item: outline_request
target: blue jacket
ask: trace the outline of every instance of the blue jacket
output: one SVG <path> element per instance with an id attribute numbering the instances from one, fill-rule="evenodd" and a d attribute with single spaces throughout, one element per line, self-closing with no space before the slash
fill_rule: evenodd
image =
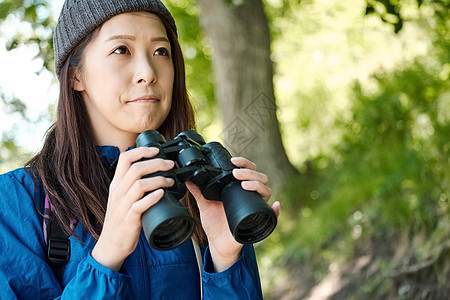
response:
<path id="1" fill-rule="evenodd" d="M 83 243 L 70 236 L 71 248 L 71 257 L 65 268 L 61 286 L 47 262 L 46 251 L 47 247 L 43 238 L 42 215 L 45 196 L 41 186 L 34 190 L 34 182 L 29 174 L 22 168 L 0 175 L 0 299 L 52 299 L 56 298 L 69 299 L 200 299 L 200 275 L 192 242 L 189 240 L 179 247 L 168 251 L 158 251 L 151 248 L 142 232 L 136 249 L 125 261 L 119 273 L 103 266 L 94 260 L 90 254 L 95 244 L 95 240 L 83 230 L 83 225 L 79 223 L 74 231 Z M 219 273 L 214 273 L 209 250 L 203 252 L 204 267 L 201 275 L 204 299 L 262 299 L 259 276 L 254 251 L 252 245 L 244 245 L 240 259 L 228 269 Z M 100 153 L 105 161 L 112 161 L 118 157 L 120 151 L 115 147 L 99 147 Z"/>

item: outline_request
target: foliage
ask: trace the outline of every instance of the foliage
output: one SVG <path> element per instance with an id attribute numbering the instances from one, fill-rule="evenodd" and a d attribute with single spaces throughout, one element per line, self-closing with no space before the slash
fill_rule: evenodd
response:
<path id="1" fill-rule="evenodd" d="M 16 140 L 14 134 L 11 132 L 2 132 L 0 138 L 0 174 L 10 170 L 16 167 L 24 164 L 30 157 L 30 153 L 26 150 L 16 144 Z M 3 112 L 9 114 L 18 114 L 25 122 L 30 121 L 27 116 L 27 108 L 25 104 L 19 99 L 15 98 L 9 98 L 5 96 L 0 87 L 0 102 Z"/>
<path id="2" fill-rule="evenodd" d="M 10 134 L 4 132 L 1 137 L 0 158 L 0 175 L 15 168 L 22 165 L 31 158 L 31 154 L 28 150 L 21 147 L 17 145 L 15 139 Z"/>
<path id="3" fill-rule="evenodd" d="M 49 1 L 43 0 L 5 0 L 0 2 L 0 30 L 7 19 L 14 18 L 29 25 L 29 30 L 23 31 L 18 28 L 12 35 L 5 35 L 2 29 L 0 32 L 0 37 L 7 37 L 7 42 L 6 47 L 9 52 L 23 45 L 35 46 L 37 50 L 36 58 L 40 58 L 42 62 L 41 71 L 46 69 L 52 71 L 53 69 L 53 47 L 52 34 L 55 24 L 54 16 L 50 12 L 50 6 Z M 30 150 L 21 147 L 17 145 L 17 126 L 15 126 L 9 131 L 3 131 L 0 140 L 0 172 L 2 173 L 16 167 L 23 165 L 31 156 Z M 10 115 L 19 115 L 23 123 L 27 123 L 34 124 L 36 121 L 29 118 L 26 104 L 24 102 L 13 95 L 6 95 L 0 91 L 1 105 L 3 112 Z"/>
<path id="4" fill-rule="evenodd" d="M 276 198 L 282 202 L 282 213 L 277 230 L 257 248 L 263 283 L 267 294 L 271 294 L 275 286 L 283 284 L 292 276 L 290 265 L 297 265 L 308 261 L 314 266 L 313 275 L 315 282 L 324 277 L 330 264 L 349 261 L 361 245 L 387 240 L 404 232 L 413 239 L 419 236 L 425 236 L 412 251 L 413 258 L 419 261 L 437 245 L 449 239 L 450 140 L 450 21 L 448 17 L 449 1 L 437 0 L 367 1 L 265 0 L 265 6 L 272 32 L 272 56 L 276 71 L 275 80 L 279 116 L 287 152 L 302 174 L 286 183 L 285 191 Z M 212 51 L 199 28 L 198 11 L 193 0 L 165 1 L 177 21 L 180 41 L 185 55 L 188 86 L 199 114 L 199 128 L 203 131 L 214 125 L 217 117 L 214 96 L 211 60 Z M 47 0 L 2 0 L 0 4 L 0 26 L 12 14 L 31 25 L 31 33 L 16 33 L 9 41 L 7 48 L 11 50 L 22 44 L 37 45 L 44 69 L 53 70 L 53 56 L 51 35 L 55 22 Z M 0 148 L 0 173 L 26 161 L 26 150 L 17 146 L 15 132 L 2 132 Z M 18 99 L 0 94 L 2 109 L 27 120 L 26 105 Z M 378 288 L 388 289 L 383 274 L 362 286 L 360 293 L 368 295 Z M 382 261 L 383 272 L 395 268 L 394 262 Z M 240 1 L 229 1 L 230 5 L 239 5 Z"/>
<path id="5" fill-rule="evenodd" d="M 329 271 L 328 267 L 334 264 L 343 265 L 353 258 L 358 249 L 377 243 L 374 247 L 379 249 L 400 246 L 396 238 L 403 232 L 413 240 L 420 236 L 421 240 L 401 262 L 386 260 L 381 262 L 381 272 L 357 291 L 359 298 L 364 298 L 378 290 L 377 296 L 385 295 L 391 285 L 385 275 L 400 265 L 412 261 L 420 261 L 450 237 L 450 229 L 448 225 L 450 188 L 450 75 L 448 15 L 442 15 L 428 2 L 424 2 L 420 9 L 410 12 L 408 22 L 416 24 L 428 33 L 431 43 L 425 55 L 418 55 L 413 59 L 401 59 L 394 67 L 377 69 L 370 77 L 358 76 L 351 85 L 343 86 L 347 101 L 340 101 L 339 90 L 326 83 L 327 77 L 333 77 L 336 70 L 330 71 L 324 79 L 313 77 L 314 83 L 309 86 L 297 79 L 301 91 L 280 94 L 280 100 L 287 94 L 291 100 L 294 94 L 301 99 L 296 110 L 297 141 L 314 129 L 315 139 L 308 140 L 309 148 L 319 149 L 303 153 L 305 163 L 298 160 L 304 175 L 287 184 L 284 194 L 277 196 L 282 200 L 283 214 L 276 234 L 257 249 L 261 257 L 261 263 L 268 271 L 262 276 L 270 279 L 264 284 L 273 288 L 280 284 L 279 277 L 287 280 L 286 269 L 293 274 L 291 265 L 314 265 L 313 277 L 316 282 L 321 280 Z M 314 32 L 324 32 L 320 19 L 310 30 Z M 321 127 L 317 120 L 328 120 L 326 115 L 331 115 L 331 122 Z M 332 106 L 335 100 L 342 107 L 334 111 L 326 108 Z M 303 7 L 310 16 L 315 13 L 313 8 Z M 299 45 L 306 45 L 307 41 L 299 38 Z M 348 52 L 353 52 L 352 45 L 347 45 Z M 359 45 L 365 47 L 363 40 L 359 40 Z M 295 68 L 295 62 L 291 61 L 289 66 Z M 350 63 L 345 71 L 351 73 Z M 302 60 L 302 68 L 309 70 Z M 403 30 L 410 32 L 406 24 Z M 365 34 L 371 34 L 366 26 Z M 342 23 L 340 30 L 346 30 Z M 336 143 L 333 136 L 339 136 Z M 403 38 L 400 32 L 397 39 Z"/>
<path id="6" fill-rule="evenodd" d="M 373 0 L 366 0 L 367 4 L 365 12 L 366 15 L 375 14 L 379 16 L 382 21 L 386 23 L 391 24 L 394 28 L 395 33 L 398 33 L 403 27 L 405 21 L 405 17 L 402 13 L 403 5 L 409 1 L 405 1 Z M 432 6 L 435 13 L 440 18 L 445 18 L 450 8 L 450 3 L 445 0 L 415 0 L 418 7 L 421 7 L 425 2 L 425 6 Z"/>
<path id="7" fill-rule="evenodd" d="M 202 131 L 213 123 L 217 117 L 215 106 L 215 102 L 211 60 L 212 51 L 209 45 L 200 29 L 199 20 L 199 11 L 195 4 L 195 0 L 169 0 L 164 2 L 173 15 L 177 23 L 178 33 L 181 46 L 185 57 L 186 67 L 187 87 L 195 107 L 198 112 L 197 118 L 199 130 Z"/>
<path id="8" fill-rule="evenodd" d="M 52 34 L 54 29 L 55 23 L 54 17 L 51 15 L 48 0 L 5 0 L 0 3 L 0 27 L 3 19 L 5 20 L 12 15 L 14 15 L 21 20 L 30 24 L 32 28 L 31 35 L 25 35 L 18 31 L 9 41 L 7 48 L 8 50 L 12 50 L 19 46 L 24 44 L 31 45 L 35 45 L 39 48 L 38 56 L 43 59 L 43 67 L 49 70 L 53 70 L 53 45 Z"/>

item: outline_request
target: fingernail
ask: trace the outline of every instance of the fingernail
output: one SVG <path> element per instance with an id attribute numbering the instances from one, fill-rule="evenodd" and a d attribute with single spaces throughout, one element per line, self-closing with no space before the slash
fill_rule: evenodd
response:
<path id="1" fill-rule="evenodd" d="M 233 175 L 238 175 L 241 171 L 242 173 L 242 169 L 236 168 L 234 169 L 233 169 L 232 173 L 233 171 Z"/>
<path id="2" fill-rule="evenodd" d="M 148 147 L 149 150 L 153 152 L 151 153 L 158 153 L 159 152 L 159 148 L 155 147 Z"/>
<path id="3" fill-rule="evenodd" d="M 164 192 L 164 190 L 160 188 L 160 189 L 155 190 L 154 192 L 155 196 L 159 196 L 163 194 Z"/>

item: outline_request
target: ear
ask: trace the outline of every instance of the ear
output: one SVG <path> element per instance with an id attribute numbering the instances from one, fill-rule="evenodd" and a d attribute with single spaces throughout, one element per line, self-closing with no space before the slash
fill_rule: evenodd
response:
<path id="1" fill-rule="evenodd" d="M 71 86 L 75 91 L 79 91 L 80 92 L 85 91 L 85 87 L 82 78 L 81 73 L 77 67 L 76 69 L 70 68 L 69 73 Z"/>

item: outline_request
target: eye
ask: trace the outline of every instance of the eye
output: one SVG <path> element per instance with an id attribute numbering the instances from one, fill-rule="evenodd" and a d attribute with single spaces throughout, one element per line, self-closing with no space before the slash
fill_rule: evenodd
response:
<path id="1" fill-rule="evenodd" d="M 170 54 L 168 49 L 163 47 L 162 48 L 158 48 L 154 53 L 154 55 L 163 56 L 171 57 L 170 56 Z"/>
<path id="2" fill-rule="evenodd" d="M 112 53 L 113 54 L 118 54 L 120 55 L 129 54 L 129 51 L 127 47 L 125 46 L 120 46 L 116 48 Z"/>

